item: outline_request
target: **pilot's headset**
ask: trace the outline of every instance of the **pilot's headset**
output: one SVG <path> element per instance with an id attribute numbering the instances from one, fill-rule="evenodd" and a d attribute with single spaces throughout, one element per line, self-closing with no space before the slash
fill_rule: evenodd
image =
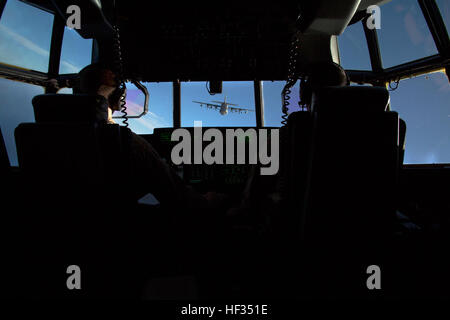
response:
<path id="1" fill-rule="evenodd" d="M 108 106 L 114 111 L 119 110 L 119 100 L 126 98 L 126 91 L 120 88 L 120 84 L 116 81 L 117 77 L 112 70 L 114 70 L 108 64 L 104 63 L 94 63 L 87 66 L 80 71 L 79 74 L 78 80 L 74 86 L 73 90 L 75 94 L 85 94 L 96 95 L 99 88 L 102 83 L 109 81 L 111 86 L 116 86 L 116 89 L 112 92 L 104 106 L 107 110 Z M 104 71 L 112 72 L 114 74 L 112 77 L 108 77 L 107 81 L 104 78 Z"/>
<path id="2" fill-rule="evenodd" d="M 312 64 L 307 70 L 306 75 L 302 77 L 300 84 L 300 104 L 309 110 L 311 105 L 313 92 L 319 88 L 331 86 L 350 86 L 350 79 L 344 69 L 339 65 L 333 62 L 327 62 L 320 62 Z"/>

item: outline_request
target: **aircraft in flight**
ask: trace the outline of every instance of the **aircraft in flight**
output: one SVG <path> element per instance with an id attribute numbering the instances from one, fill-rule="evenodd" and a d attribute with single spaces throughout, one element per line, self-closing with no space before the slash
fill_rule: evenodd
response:
<path id="1" fill-rule="evenodd" d="M 244 108 L 240 108 L 238 105 L 226 102 L 227 98 L 226 95 L 224 101 L 212 101 L 213 103 L 194 101 L 192 102 L 200 104 L 201 107 L 206 106 L 206 108 L 211 109 L 219 110 L 220 114 L 224 115 L 228 114 L 229 110 L 231 112 L 243 113 L 247 114 L 249 112 L 254 112 L 254 110 Z M 214 103 L 219 103 L 217 104 L 212 104 Z M 234 106 L 232 107 L 229 106 Z"/>

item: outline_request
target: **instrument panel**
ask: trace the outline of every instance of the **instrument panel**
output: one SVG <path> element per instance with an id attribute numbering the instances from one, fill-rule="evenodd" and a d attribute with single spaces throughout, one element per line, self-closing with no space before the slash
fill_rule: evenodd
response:
<path id="1" fill-rule="evenodd" d="M 177 165 L 173 164 L 171 157 L 172 150 L 179 142 L 171 139 L 174 128 L 157 128 L 152 135 L 142 136 L 149 141 L 159 153 L 161 157 L 167 161 L 183 179 L 188 184 L 192 186 L 199 191 L 213 191 L 231 193 L 240 193 L 245 186 L 252 166 L 255 165 L 249 163 L 248 159 L 249 155 L 249 138 L 245 132 L 248 128 L 215 127 L 214 129 L 218 129 L 225 137 L 227 129 L 241 129 L 244 131 L 236 134 L 236 141 L 245 142 L 246 158 L 245 164 L 238 164 L 236 160 L 236 145 L 234 152 L 235 160 L 233 164 L 225 164 L 225 155 L 223 164 L 194 164 L 193 158 L 190 164 L 183 164 Z M 194 139 L 199 139 L 194 133 L 194 128 L 185 128 L 191 135 L 191 147 L 193 152 L 195 142 Z M 212 142 L 202 141 L 202 150 Z M 203 132 L 211 128 L 203 127 Z"/>

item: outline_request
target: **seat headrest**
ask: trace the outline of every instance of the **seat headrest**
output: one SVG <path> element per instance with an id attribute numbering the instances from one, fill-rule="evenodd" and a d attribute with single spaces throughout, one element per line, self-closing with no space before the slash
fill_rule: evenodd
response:
<path id="1" fill-rule="evenodd" d="M 346 86 L 344 87 L 324 87 L 319 89 L 313 93 L 312 102 L 312 111 L 317 112 L 345 112 L 349 111 L 366 112 L 384 112 L 388 110 L 390 99 L 389 91 L 385 88 L 381 87 L 351 86 Z"/>
<path id="2" fill-rule="evenodd" d="M 324 62 L 318 62 L 314 63 L 309 67 L 308 76 L 308 82 L 310 86 L 313 91 L 318 88 L 329 86 L 350 86 L 350 80 L 348 75 L 344 68 L 338 64 L 330 61 L 326 61 Z"/>
<path id="3" fill-rule="evenodd" d="M 42 94 L 34 97 L 32 101 L 34 109 L 35 119 L 36 123 L 103 123 L 107 121 L 108 117 L 108 101 L 103 97 L 98 95 L 76 94 Z"/>

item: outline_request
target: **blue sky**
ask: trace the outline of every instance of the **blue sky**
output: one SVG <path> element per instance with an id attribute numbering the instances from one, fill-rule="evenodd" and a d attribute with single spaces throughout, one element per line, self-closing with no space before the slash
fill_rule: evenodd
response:
<path id="1" fill-rule="evenodd" d="M 408 125 L 406 163 L 430 163 L 441 162 L 450 163 L 450 88 L 447 78 L 441 73 L 401 81 L 398 89 L 391 93 L 392 109 L 398 111 L 401 117 L 407 121 Z M 0 23 L 0 62 L 45 72 L 48 68 L 48 60 L 53 16 L 16 0 L 9 0 Z M 382 25 L 378 33 L 384 68 L 438 53 L 416 0 L 395 0 L 382 7 Z M 209 96 L 205 82 L 182 83 L 182 126 L 193 126 L 193 121 L 202 120 L 204 126 L 255 126 L 255 113 L 220 115 L 218 111 L 203 109 L 192 101 L 222 101 L 226 95 L 228 101 L 250 109 L 254 109 L 253 82 L 224 82 L 222 95 Z M 0 108 L 0 125 L 6 141 L 12 163 L 17 164 L 13 134 L 14 128 L 21 122 L 33 121 L 31 102 L 33 96 L 43 92 L 42 88 L 0 79 L 0 88 L 4 102 Z M 172 83 L 145 83 L 150 93 L 149 113 L 141 119 L 130 119 L 131 128 L 138 134 L 151 133 L 155 127 L 172 127 Z M 370 59 L 361 23 L 349 27 L 339 39 L 342 66 L 347 69 L 370 70 Z M 90 62 L 92 46 L 92 40 L 82 39 L 74 30 L 65 29 L 60 73 L 75 73 Z M 281 91 L 285 83 L 265 81 L 263 85 L 265 105 L 265 126 L 281 126 Z M 133 85 L 129 85 L 128 98 L 128 106 L 131 114 L 139 113 L 143 104 L 143 96 Z M 436 0 L 448 25 L 450 0 Z M 290 111 L 295 111 L 298 98 L 298 85 L 293 91 L 293 104 Z"/>

